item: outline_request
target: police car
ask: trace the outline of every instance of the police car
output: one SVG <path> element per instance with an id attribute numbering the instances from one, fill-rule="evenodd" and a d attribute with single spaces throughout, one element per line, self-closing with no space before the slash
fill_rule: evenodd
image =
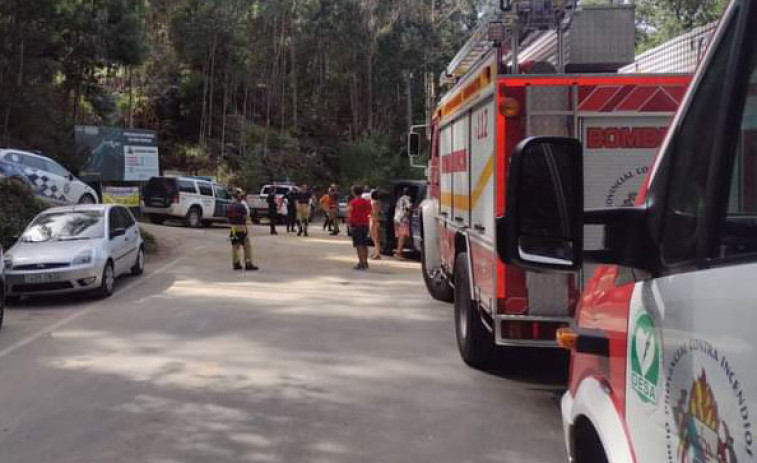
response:
<path id="1" fill-rule="evenodd" d="M 36 194 L 46 201 L 56 204 L 86 204 L 97 203 L 97 196 L 96 191 L 77 178 L 66 169 L 50 158 L 26 151 L 11 149 L 0 149 L 0 160 L 7 166 L 13 166 L 28 180 Z"/>

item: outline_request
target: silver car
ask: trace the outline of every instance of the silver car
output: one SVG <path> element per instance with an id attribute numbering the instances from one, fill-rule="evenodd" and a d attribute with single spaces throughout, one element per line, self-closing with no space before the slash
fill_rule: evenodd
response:
<path id="1" fill-rule="evenodd" d="M 16 244 L 9 249 L 4 258 L 5 277 L 8 296 L 15 299 L 24 296 L 33 296 L 85 291 L 93 291 L 98 297 L 107 297 L 113 294 L 115 279 L 124 274 L 141 275 L 145 264 L 144 243 L 134 217 L 125 207 L 114 205 L 79 205 L 48 209 L 38 215 L 26 229 Z"/>

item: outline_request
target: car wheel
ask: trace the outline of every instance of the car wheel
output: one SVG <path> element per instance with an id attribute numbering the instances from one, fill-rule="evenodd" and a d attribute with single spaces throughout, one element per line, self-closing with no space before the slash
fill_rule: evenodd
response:
<path id="1" fill-rule="evenodd" d="M 188 212 L 186 218 L 187 225 L 192 228 L 199 228 L 202 224 L 202 215 L 201 210 L 197 207 L 192 207 Z"/>
<path id="2" fill-rule="evenodd" d="M 112 295 L 114 290 L 115 282 L 115 275 L 113 263 L 109 260 L 104 267 L 101 279 L 101 283 L 100 287 L 96 291 L 97 297 L 102 298 L 106 298 Z"/>
<path id="3" fill-rule="evenodd" d="M 21 303 L 21 298 L 18 296 L 6 296 L 5 301 L 5 306 L 15 306 Z"/>
<path id="4" fill-rule="evenodd" d="M 441 268 L 432 269 L 427 266 L 424 243 L 421 241 L 421 262 L 423 278 L 428 292 L 434 299 L 446 302 L 452 302 L 454 299 L 454 290 L 443 272 Z"/>
<path id="5" fill-rule="evenodd" d="M 78 203 L 81 204 L 95 204 L 96 202 L 94 197 L 90 194 L 85 194 L 79 199 Z"/>
<path id="6" fill-rule="evenodd" d="M 154 224 L 160 225 L 164 223 L 166 219 L 164 217 L 156 215 L 150 215 L 149 218 L 150 222 Z"/>
<path id="7" fill-rule="evenodd" d="M 140 247 L 135 265 L 131 269 L 131 276 L 138 276 L 144 274 L 145 262 L 145 255 L 144 248 Z"/>
<path id="8" fill-rule="evenodd" d="M 465 253 L 459 253 L 456 258 L 455 269 L 455 277 L 454 304 L 456 337 L 460 354 L 467 365 L 479 369 L 484 369 L 489 366 L 493 358 L 494 348 L 493 337 L 483 324 L 472 299 L 470 289 L 469 272 Z"/>
<path id="9" fill-rule="evenodd" d="M 5 307 L 5 303 L 6 301 L 4 289 L 1 284 L 0 287 L 0 329 L 2 326 L 4 317 Z"/>
<path id="10" fill-rule="evenodd" d="M 260 224 L 260 217 L 257 211 L 258 210 L 253 210 L 251 214 L 251 219 L 254 224 Z"/>

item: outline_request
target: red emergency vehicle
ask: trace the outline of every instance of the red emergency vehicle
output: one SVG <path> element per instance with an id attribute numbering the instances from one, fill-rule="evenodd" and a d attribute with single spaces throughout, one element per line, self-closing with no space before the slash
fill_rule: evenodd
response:
<path id="1" fill-rule="evenodd" d="M 484 367 L 491 359 L 496 346 L 556 347 L 555 331 L 570 324 L 581 284 L 580 275 L 529 272 L 503 263 L 497 256 L 495 218 L 504 214 L 509 160 L 518 142 L 533 136 L 568 136 L 580 139 L 585 143 L 586 189 L 586 207 L 601 207 L 633 204 L 639 187 L 689 84 L 689 75 L 584 74 L 555 74 L 551 75 L 507 74 L 512 68 L 505 63 L 501 52 L 495 47 L 468 70 L 440 101 L 432 117 L 428 197 L 420 206 L 423 242 L 423 274 L 429 293 L 436 299 L 454 301 L 457 340 L 462 358 L 471 366 Z M 588 236 L 587 240 L 598 240 L 599 236 Z"/>

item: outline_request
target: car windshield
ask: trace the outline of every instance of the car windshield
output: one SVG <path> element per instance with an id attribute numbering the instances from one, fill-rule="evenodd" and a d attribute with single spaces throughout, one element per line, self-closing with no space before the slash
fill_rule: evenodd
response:
<path id="1" fill-rule="evenodd" d="M 52 212 L 39 215 L 27 229 L 21 237 L 22 242 L 33 243 L 46 242 L 52 240 L 64 241 L 100 238 L 104 237 L 104 224 L 102 211 L 90 210 L 84 211 Z"/>

